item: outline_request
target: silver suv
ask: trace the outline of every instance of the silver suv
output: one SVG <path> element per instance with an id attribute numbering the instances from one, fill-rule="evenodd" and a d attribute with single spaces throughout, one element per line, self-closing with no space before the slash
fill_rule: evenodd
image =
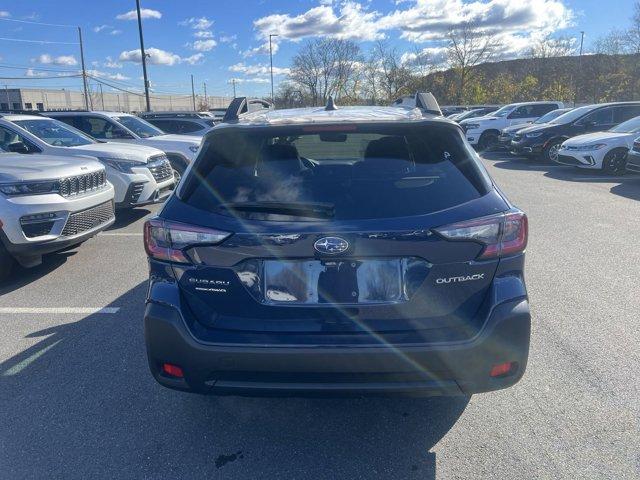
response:
<path id="1" fill-rule="evenodd" d="M 192 112 L 142 112 L 137 115 L 168 134 L 188 135 L 203 136 L 215 125 L 215 118 L 206 113 Z"/>
<path id="2" fill-rule="evenodd" d="M 41 155 L 28 156 L 11 153 L 0 153 L 0 281 L 8 276 L 16 259 L 23 267 L 32 267 L 41 263 L 42 255 L 80 244 L 114 223 L 114 188 L 107 180 L 105 167 L 95 159 Z"/>

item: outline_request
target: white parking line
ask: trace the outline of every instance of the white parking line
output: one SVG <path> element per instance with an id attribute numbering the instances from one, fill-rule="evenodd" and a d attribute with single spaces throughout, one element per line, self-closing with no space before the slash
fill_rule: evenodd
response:
<path id="1" fill-rule="evenodd" d="M 17 364 L 11 367 L 1 374 L 4 376 L 11 376 L 15 375 L 19 373 L 44 354 L 49 350 L 57 345 L 61 340 L 58 340 L 43 348 Z"/>
<path id="2" fill-rule="evenodd" d="M 18 307 L 0 307 L 0 314 L 114 314 L 118 312 L 120 308 L 118 307 L 48 307 L 40 308 Z"/>
<path id="3" fill-rule="evenodd" d="M 101 232 L 100 235 L 103 236 L 133 236 L 138 237 L 143 236 L 143 232 Z"/>

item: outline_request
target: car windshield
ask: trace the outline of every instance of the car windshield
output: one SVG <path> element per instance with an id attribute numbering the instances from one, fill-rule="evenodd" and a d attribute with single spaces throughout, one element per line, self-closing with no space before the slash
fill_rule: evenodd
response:
<path id="1" fill-rule="evenodd" d="M 596 106 L 590 105 L 576 108 L 570 111 L 559 116 L 555 119 L 547 123 L 556 124 L 565 124 L 570 123 L 580 118 L 584 115 L 593 110 Z"/>
<path id="2" fill-rule="evenodd" d="M 165 134 L 164 132 L 146 121 L 134 116 L 125 115 L 127 116 L 114 117 L 114 119 L 137 135 L 142 138 L 147 138 Z"/>
<path id="3" fill-rule="evenodd" d="M 532 123 L 535 124 L 541 124 L 548 123 L 561 115 L 568 112 L 568 110 L 562 109 L 557 109 L 559 110 L 554 110 L 540 117 Z"/>
<path id="4" fill-rule="evenodd" d="M 81 132 L 57 120 L 44 119 L 19 120 L 12 122 L 31 133 L 50 145 L 55 146 L 71 147 L 80 146 L 96 143 L 95 141 Z"/>
<path id="5" fill-rule="evenodd" d="M 513 105 L 507 105 L 503 107 L 492 113 L 491 113 L 487 115 L 498 117 L 504 117 L 506 116 L 514 110 L 515 106 Z"/>
<path id="6" fill-rule="evenodd" d="M 344 126 L 338 126 L 334 132 L 327 126 L 317 127 L 305 126 L 270 128 L 236 128 L 217 131 L 208 138 L 200 158 L 181 193 L 183 200 L 195 207 L 206 211 L 250 219 L 283 221 L 328 218 L 343 220 L 399 217 L 428 214 L 473 200 L 487 193 L 487 181 L 457 130 L 431 125 L 427 126 L 348 126 L 355 131 L 344 131 Z"/>
<path id="7" fill-rule="evenodd" d="M 640 115 L 624 122 L 610 129 L 609 131 L 617 133 L 640 133 Z"/>

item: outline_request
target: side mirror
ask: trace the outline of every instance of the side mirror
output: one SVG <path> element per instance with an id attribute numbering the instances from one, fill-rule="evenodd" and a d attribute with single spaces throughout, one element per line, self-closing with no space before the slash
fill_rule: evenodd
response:
<path id="1" fill-rule="evenodd" d="M 29 149 L 25 143 L 21 142 L 15 142 L 8 145 L 7 148 L 9 152 L 24 154 L 28 154 L 29 153 Z"/>

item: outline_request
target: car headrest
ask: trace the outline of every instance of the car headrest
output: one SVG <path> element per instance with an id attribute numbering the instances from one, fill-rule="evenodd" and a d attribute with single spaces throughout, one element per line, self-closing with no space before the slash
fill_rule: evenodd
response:
<path id="1" fill-rule="evenodd" d="M 404 137 L 388 136 L 379 139 L 370 141 L 366 148 L 364 156 L 365 160 L 382 158 L 393 159 L 410 160 L 410 156 Z"/>
<path id="2" fill-rule="evenodd" d="M 260 161 L 257 167 L 257 172 L 258 176 L 271 175 L 293 175 L 299 173 L 304 170 L 304 166 L 300 158 L 296 147 L 292 145 L 278 144 L 264 146 L 261 151 Z"/>

